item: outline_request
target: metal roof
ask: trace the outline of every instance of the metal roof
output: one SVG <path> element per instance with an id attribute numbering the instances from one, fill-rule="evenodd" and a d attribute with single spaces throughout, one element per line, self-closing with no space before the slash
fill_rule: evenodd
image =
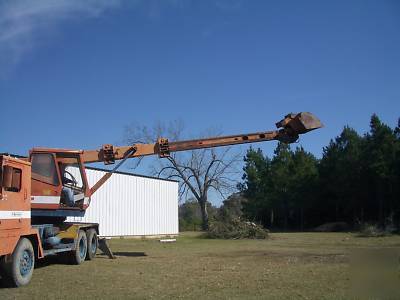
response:
<path id="1" fill-rule="evenodd" d="M 131 176 L 146 178 L 172 182 L 179 182 L 176 180 L 168 179 L 152 176 L 145 175 L 134 173 L 127 172 L 121 171 L 116 171 L 113 173 L 119 174 Z M 111 170 L 104 169 L 100 168 L 94 167 L 85 166 L 85 169 L 97 170 L 98 171 L 110 172 Z"/>

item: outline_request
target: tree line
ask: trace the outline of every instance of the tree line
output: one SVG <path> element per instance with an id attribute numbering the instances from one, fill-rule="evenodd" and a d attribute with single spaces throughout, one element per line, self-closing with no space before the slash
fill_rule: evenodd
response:
<path id="1" fill-rule="evenodd" d="M 329 222 L 345 222 L 353 228 L 360 224 L 369 222 L 384 226 L 393 225 L 399 228 L 400 216 L 400 121 L 396 128 L 384 124 L 375 113 L 371 118 L 369 132 L 362 135 L 352 128 L 348 126 L 324 148 L 322 158 L 318 159 L 312 154 L 299 147 L 293 149 L 287 144 L 279 143 L 272 157 L 265 156 L 260 149 L 249 148 L 244 159 L 245 162 L 243 180 L 238 187 L 243 198 L 241 205 L 242 212 L 247 219 L 259 222 L 268 228 L 290 230 L 305 230 Z"/>
<path id="2" fill-rule="evenodd" d="M 233 194 L 225 200 L 219 209 L 208 203 L 208 210 L 211 220 L 218 218 L 225 220 L 227 215 L 233 218 L 242 218 L 262 224 L 266 228 L 278 230 L 308 230 L 325 223 L 346 223 L 349 229 L 355 228 L 361 224 L 372 223 L 382 227 L 389 226 L 400 228 L 400 119 L 397 127 L 392 128 L 382 122 L 377 115 L 372 115 L 370 123 L 370 130 L 362 135 L 347 125 L 323 150 L 322 158 L 318 159 L 311 153 L 300 147 L 293 148 L 289 145 L 279 142 L 272 157 L 268 157 L 259 149 L 250 148 L 245 155 L 242 182 L 238 184 L 238 192 Z M 180 226 L 182 230 L 193 230 L 205 228 L 197 201 L 193 199 L 180 206 Z"/>
<path id="3" fill-rule="evenodd" d="M 180 197 L 192 196 L 192 200 L 180 206 L 180 224 L 183 229 L 200 228 L 207 231 L 209 219 L 219 218 L 225 220 L 238 217 L 259 223 L 270 229 L 299 230 L 309 229 L 328 222 L 341 222 L 353 227 L 368 222 L 382 226 L 395 225 L 399 228 L 400 218 L 400 123 L 394 128 L 384 124 L 375 113 L 371 118 L 369 132 L 362 134 L 348 126 L 323 149 L 322 157 L 318 159 L 311 153 L 300 147 L 293 148 L 289 145 L 279 142 L 271 158 L 258 149 L 250 148 L 245 155 L 242 181 L 237 185 L 239 192 L 226 199 L 219 210 L 212 206 L 208 200 L 209 191 L 214 190 L 224 196 L 232 193 L 236 184 L 237 162 L 241 160 L 239 155 L 231 153 L 229 147 L 222 149 L 201 149 L 184 153 L 174 152 L 165 160 L 157 159 L 151 166 L 153 175 L 180 181 Z M 168 136 L 175 140 L 185 139 L 183 123 L 179 122 L 172 122 L 168 124 L 157 123 L 151 128 L 144 126 L 128 126 L 125 131 L 126 141 L 132 143 L 141 142 L 153 142 L 162 136 Z"/>

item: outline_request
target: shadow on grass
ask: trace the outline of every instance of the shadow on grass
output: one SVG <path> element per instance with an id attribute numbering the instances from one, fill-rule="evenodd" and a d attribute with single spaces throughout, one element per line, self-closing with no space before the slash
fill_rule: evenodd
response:
<path id="1" fill-rule="evenodd" d="M 148 255 L 144 252 L 130 252 L 124 251 L 120 251 L 118 252 L 113 252 L 113 254 L 117 256 L 134 257 L 141 257 L 146 256 Z"/>
<path id="2" fill-rule="evenodd" d="M 68 254 L 59 254 L 57 255 L 50 255 L 42 259 L 36 260 L 35 263 L 35 270 L 36 268 L 38 269 L 49 266 L 50 265 L 58 264 L 59 265 L 69 265 L 73 264 Z"/>
<path id="3" fill-rule="evenodd" d="M 3 289 L 14 288 L 11 284 L 3 280 L 1 276 L 0 277 L 0 289 Z"/>

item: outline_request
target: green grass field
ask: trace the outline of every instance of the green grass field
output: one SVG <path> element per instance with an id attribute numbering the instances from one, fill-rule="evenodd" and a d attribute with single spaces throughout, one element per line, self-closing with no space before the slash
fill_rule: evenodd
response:
<path id="1" fill-rule="evenodd" d="M 400 247 L 400 236 L 376 238 L 358 238 L 351 234 L 343 233 L 273 233 L 270 240 L 213 240 L 201 238 L 196 233 L 182 233 L 175 243 L 164 244 L 154 240 L 114 239 L 109 242 L 112 249 L 119 258 L 111 260 L 99 254 L 94 261 L 88 261 L 79 266 L 68 265 L 59 260 L 48 259 L 36 267 L 32 281 L 29 286 L 16 289 L 0 288 L 0 299 L 72 299 L 79 298 L 118 299 L 125 298 L 148 299 L 170 299 L 174 298 L 199 299 L 345 299 L 349 283 L 349 253 L 356 248 L 387 247 Z"/>

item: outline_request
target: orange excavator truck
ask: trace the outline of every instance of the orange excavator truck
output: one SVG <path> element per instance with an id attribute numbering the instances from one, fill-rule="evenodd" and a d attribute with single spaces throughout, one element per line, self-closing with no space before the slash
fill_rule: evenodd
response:
<path id="1" fill-rule="evenodd" d="M 276 140 L 288 143 L 296 141 L 300 134 L 322 127 L 320 121 L 309 112 L 288 115 L 276 125 L 278 130 L 184 141 L 171 141 L 161 137 L 155 144 L 136 144 L 128 146 L 115 146 L 108 144 L 97 150 L 75 150 L 44 148 L 33 148 L 27 157 L 14 157 L 4 154 L 0 155 L 0 278 L 9 285 L 20 286 L 28 284 L 32 276 L 36 260 L 51 255 L 63 253 L 69 256 L 73 263 L 78 264 L 94 259 L 99 243 L 99 224 L 91 223 L 76 223 L 64 222 L 68 216 L 83 216 L 90 203 L 90 198 L 112 175 L 127 159 L 149 155 L 158 155 L 165 158 L 172 152 Z M 86 178 L 85 163 L 102 162 L 109 165 L 118 162 L 112 171 L 103 176 L 94 186 L 90 187 Z"/>

